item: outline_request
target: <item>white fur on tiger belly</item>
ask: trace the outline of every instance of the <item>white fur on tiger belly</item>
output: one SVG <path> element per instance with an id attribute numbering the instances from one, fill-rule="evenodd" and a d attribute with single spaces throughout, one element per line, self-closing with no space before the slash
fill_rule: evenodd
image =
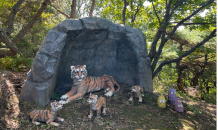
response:
<path id="1" fill-rule="evenodd" d="M 113 92 L 110 91 L 106 93 L 105 96 L 110 97 L 113 95 Z"/>

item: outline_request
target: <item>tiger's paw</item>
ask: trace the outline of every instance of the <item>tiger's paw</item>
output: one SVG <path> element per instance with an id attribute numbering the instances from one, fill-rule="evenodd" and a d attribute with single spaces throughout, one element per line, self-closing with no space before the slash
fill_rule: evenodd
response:
<path id="1" fill-rule="evenodd" d="M 130 98 L 129 101 L 130 101 L 134 100 Z"/>
<path id="2" fill-rule="evenodd" d="M 88 115 L 88 118 L 92 118 L 92 115 Z"/>
<path id="3" fill-rule="evenodd" d="M 64 95 L 59 99 L 63 100 L 67 100 L 69 96 L 68 95 Z"/>
<path id="4" fill-rule="evenodd" d="M 96 116 L 97 119 L 100 119 L 102 117 L 100 116 Z"/>
<path id="5" fill-rule="evenodd" d="M 63 104 L 67 104 L 69 101 L 68 100 L 64 101 L 65 100 L 60 100 L 59 103 Z"/>
<path id="6" fill-rule="evenodd" d="M 39 125 L 40 125 L 40 122 L 37 122 L 34 124 Z"/>
<path id="7" fill-rule="evenodd" d="M 138 102 L 142 102 L 142 99 L 139 99 Z"/>
<path id="8" fill-rule="evenodd" d="M 55 126 L 59 126 L 61 124 L 57 123 L 56 122 Z"/>
<path id="9" fill-rule="evenodd" d="M 111 89 L 107 88 L 108 89 L 104 90 L 104 93 L 106 93 Z"/>
<path id="10" fill-rule="evenodd" d="M 113 94 L 114 93 L 110 91 L 105 94 L 103 94 L 107 97 L 111 97 Z"/>

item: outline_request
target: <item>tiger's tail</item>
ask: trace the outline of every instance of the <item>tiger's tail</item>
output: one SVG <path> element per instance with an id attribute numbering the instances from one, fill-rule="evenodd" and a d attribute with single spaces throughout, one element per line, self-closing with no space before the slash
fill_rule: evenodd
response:
<path id="1" fill-rule="evenodd" d="M 119 91 L 120 87 L 120 86 L 111 75 L 110 78 L 113 83 L 113 84 L 117 86 L 117 88 L 114 92 L 113 94 L 117 93 Z"/>

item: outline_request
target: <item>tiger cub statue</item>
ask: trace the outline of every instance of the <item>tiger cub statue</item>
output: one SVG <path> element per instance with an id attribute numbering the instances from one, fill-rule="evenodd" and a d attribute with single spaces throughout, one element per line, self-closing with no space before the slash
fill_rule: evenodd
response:
<path id="1" fill-rule="evenodd" d="M 70 91 L 61 97 L 59 102 L 60 102 L 63 104 L 65 104 L 72 101 L 82 99 L 86 93 L 89 93 L 105 89 L 105 96 L 110 97 L 116 92 L 119 90 L 120 86 L 114 79 L 112 76 L 106 75 L 105 74 L 99 77 L 89 76 L 87 76 L 87 74 L 86 65 L 78 65 L 74 66 L 71 66 L 71 77 L 73 80 L 73 84 Z M 115 92 L 115 90 L 114 86 L 115 84 L 118 88 Z"/>
<path id="2" fill-rule="evenodd" d="M 129 101 L 132 101 L 133 99 L 133 97 L 139 98 L 138 102 L 142 102 L 142 96 L 143 90 L 141 86 L 137 85 L 133 86 L 131 88 L 131 95 Z"/>
<path id="3" fill-rule="evenodd" d="M 101 116 L 100 117 L 101 111 L 102 106 L 103 108 L 103 109 L 102 113 L 105 114 L 106 114 L 106 109 L 107 111 L 106 105 L 106 101 L 105 97 L 99 97 L 99 99 L 97 95 L 92 95 L 90 92 L 90 95 L 87 101 L 90 105 L 90 115 L 87 116 L 90 118 L 92 118 L 93 114 L 93 110 L 97 111 L 97 115 L 96 118 L 100 118 Z"/>
<path id="4" fill-rule="evenodd" d="M 64 120 L 63 118 L 57 117 L 57 111 L 63 108 L 61 107 L 63 106 L 62 104 L 55 101 L 51 103 L 51 105 L 50 110 L 34 110 L 29 113 L 30 117 L 32 121 L 32 123 L 36 124 L 34 125 L 39 125 L 41 121 L 42 122 L 46 122 L 46 124 L 50 124 L 54 126 L 59 126 L 59 124 L 55 122 L 53 122 L 57 120 L 63 122 Z"/>

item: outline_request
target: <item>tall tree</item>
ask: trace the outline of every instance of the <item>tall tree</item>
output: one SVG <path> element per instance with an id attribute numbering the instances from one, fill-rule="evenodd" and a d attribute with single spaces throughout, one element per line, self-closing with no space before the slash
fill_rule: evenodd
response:
<path id="1" fill-rule="evenodd" d="M 12 40 L 9 37 L 11 33 L 12 33 L 14 29 L 13 25 L 14 21 L 14 19 L 21 6 L 25 1 L 26 0 L 19 0 L 12 8 L 8 21 L 8 25 L 7 29 L 5 29 L 2 27 L 0 27 L 0 42 L 6 43 L 5 44 L 7 48 L 4 48 L 0 50 L 0 57 L 3 57 L 12 55 L 16 55 L 18 51 L 16 45 L 18 42 L 20 40 L 27 34 L 34 25 L 41 15 L 45 9 L 47 5 L 49 2 L 49 0 L 44 0 L 41 5 L 40 9 L 39 9 L 34 17 L 26 24 Z"/>
<path id="2" fill-rule="evenodd" d="M 149 53 L 149 57 L 151 61 L 152 77 L 153 78 L 160 72 L 163 66 L 180 61 L 184 57 L 188 56 L 198 48 L 203 45 L 207 42 L 212 38 L 216 36 L 216 1 L 212 0 L 197 0 L 199 1 L 193 0 L 188 1 L 186 0 L 148 0 L 151 4 L 147 6 L 141 6 L 145 2 L 142 0 L 133 1 L 131 0 L 108 0 L 97 4 L 97 8 L 101 8 L 103 10 L 99 14 L 100 16 L 111 20 L 117 23 L 125 23 L 126 25 L 133 26 L 138 28 L 142 30 L 146 36 L 147 40 L 151 43 Z M 183 53 L 173 59 L 168 60 L 164 60 L 160 57 L 165 46 L 169 40 L 175 33 L 180 26 L 189 26 L 186 28 L 193 29 L 197 28 L 200 29 L 206 29 L 211 31 L 208 36 L 203 39 L 197 44 L 195 46 L 189 47 L 189 50 Z M 205 12 L 203 11 L 208 11 L 205 16 L 201 16 L 200 13 Z M 170 29 L 171 30 L 167 35 L 166 31 Z M 125 2 L 130 3 L 126 6 Z M 133 15 L 136 14 L 137 16 Z"/>

